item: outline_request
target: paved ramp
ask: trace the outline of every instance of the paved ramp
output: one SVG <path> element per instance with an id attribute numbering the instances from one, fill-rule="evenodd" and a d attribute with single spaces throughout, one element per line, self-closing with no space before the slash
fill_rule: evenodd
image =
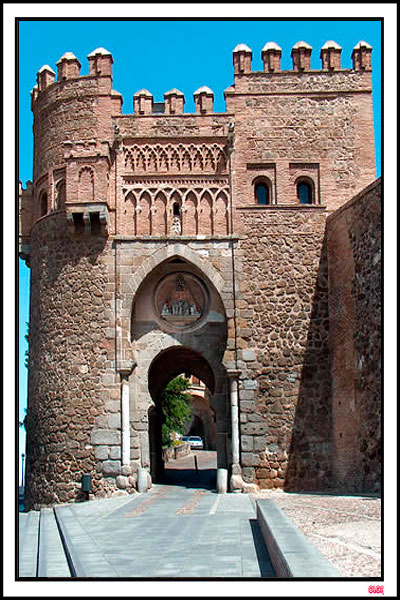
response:
<path id="1" fill-rule="evenodd" d="M 254 500 L 247 494 L 216 494 L 215 489 L 215 452 L 200 452 L 168 465 L 163 483 L 154 485 L 147 493 L 59 506 L 36 513 L 21 514 L 20 577 L 129 578 L 164 578 L 169 579 L 192 578 L 272 578 L 274 573 L 257 520 Z"/>
<path id="2" fill-rule="evenodd" d="M 228 495 L 220 496 L 208 490 L 194 489 L 184 489 L 172 486 L 158 485 L 146 494 L 137 495 L 127 501 L 125 497 L 109 504 L 107 499 L 82 505 L 59 507 L 55 509 L 70 556 L 74 577 L 187 578 L 257 578 L 274 576 L 270 561 L 257 523 L 254 504 L 248 495 Z"/>
<path id="3" fill-rule="evenodd" d="M 37 577 L 37 563 L 39 532 L 39 523 L 40 513 L 37 511 L 32 511 L 28 513 L 19 513 L 19 577 Z"/>
<path id="4" fill-rule="evenodd" d="M 56 522 L 54 513 L 52 509 L 43 509 L 40 511 L 33 511 L 26 513 L 19 513 L 19 563 L 18 576 L 21 578 L 67 578 L 71 577 L 66 555 Z"/>
<path id="5" fill-rule="evenodd" d="M 125 497 L 91 501 L 87 503 L 59 506 L 36 513 L 21 514 L 21 534 L 27 545 L 20 555 L 20 577 L 145 578 L 272 578 L 274 574 L 257 522 L 254 503 L 249 495 L 219 495 L 207 489 L 188 489 L 175 486 L 155 485 L 148 493 Z M 36 549 L 38 560 L 32 560 Z"/>

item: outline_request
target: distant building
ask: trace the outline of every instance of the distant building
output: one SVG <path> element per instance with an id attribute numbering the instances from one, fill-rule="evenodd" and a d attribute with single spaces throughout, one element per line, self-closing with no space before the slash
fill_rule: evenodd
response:
<path id="1" fill-rule="evenodd" d="M 190 376 L 190 385 L 188 392 L 191 397 L 190 403 L 191 409 L 191 419 L 186 428 L 186 435 L 191 435 L 200 436 L 203 440 L 205 450 L 216 450 L 216 412 L 210 407 L 211 393 L 200 379 L 194 376 Z"/>

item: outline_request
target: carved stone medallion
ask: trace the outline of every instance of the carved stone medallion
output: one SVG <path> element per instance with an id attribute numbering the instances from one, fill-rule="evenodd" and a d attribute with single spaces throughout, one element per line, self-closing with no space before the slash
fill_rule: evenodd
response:
<path id="1" fill-rule="evenodd" d="M 174 328 L 182 329 L 191 326 L 200 320 L 205 313 L 206 305 L 206 293 L 203 285 L 198 278 L 191 274 L 180 272 L 176 272 L 167 276 L 161 280 L 157 288 L 155 296 L 155 309 L 160 320 Z"/>

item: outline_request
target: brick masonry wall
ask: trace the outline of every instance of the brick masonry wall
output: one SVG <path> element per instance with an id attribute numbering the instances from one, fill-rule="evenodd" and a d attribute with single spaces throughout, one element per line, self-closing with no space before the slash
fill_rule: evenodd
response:
<path id="1" fill-rule="evenodd" d="M 163 236 L 176 234 L 173 209 L 174 204 L 179 207 L 178 228 L 183 235 L 225 235 L 230 232 L 228 162 L 226 139 L 230 115 L 121 115 L 113 119 L 123 141 L 117 154 L 117 187 L 123 191 L 117 204 L 117 233 L 128 236 L 137 235 Z"/>
<path id="2" fill-rule="evenodd" d="M 63 145 L 64 141 L 100 139 L 112 139 L 112 127 L 110 115 L 120 112 L 121 106 L 121 96 L 116 93 L 112 94 L 110 77 L 97 77 L 87 76 L 63 82 L 58 82 L 50 86 L 41 92 L 33 106 L 35 118 L 34 122 L 35 148 L 35 156 L 34 179 L 40 177 L 52 167 L 64 163 Z"/>
<path id="3" fill-rule="evenodd" d="M 257 175 L 270 177 L 274 193 L 274 202 L 281 204 L 298 204 L 295 182 L 298 177 L 306 175 L 313 180 L 317 193 L 317 202 L 327 206 L 329 210 L 335 210 L 375 179 L 375 163 L 373 143 L 372 99 L 370 73 L 342 71 L 333 73 L 320 72 L 298 73 L 283 72 L 275 74 L 253 73 L 235 76 L 235 91 L 231 101 L 234 105 L 235 121 L 235 139 L 233 167 L 234 203 L 240 206 L 254 203 L 253 180 Z"/>
<path id="4" fill-rule="evenodd" d="M 327 230 L 329 265 L 329 289 L 330 347 L 332 371 L 332 404 L 333 420 L 334 472 L 336 483 L 339 488 L 360 492 L 380 490 L 381 460 L 381 244 L 381 189 L 379 179 L 327 219 Z"/>
<path id="5" fill-rule="evenodd" d="M 237 275 L 241 293 L 237 298 L 238 317 L 238 349 L 241 378 L 240 393 L 241 433 L 243 476 L 248 481 L 255 479 L 261 488 L 284 487 L 288 489 L 326 489 L 330 484 L 331 467 L 330 460 L 331 438 L 330 379 L 328 353 L 327 262 L 325 239 L 325 227 L 326 213 L 324 209 L 294 210 L 268 208 L 261 210 L 242 210 L 240 228 L 248 234 L 241 241 L 237 256 Z"/>
<path id="6" fill-rule="evenodd" d="M 228 125 L 233 116 L 227 113 L 215 114 L 189 114 L 171 115 L 121 115 L 113 117 L 113 122 L 119 126 L 121 131 L 121 136 L 128 138 L 132 138 L 132 142 L 136 138 L 144 138 L 156 140 L 168 139 L 181 142 L 186 138 L 192 138 L 197 136 L 207 138 L 215 142 L 215 138 L 222 137 L 226 135 Z"/>

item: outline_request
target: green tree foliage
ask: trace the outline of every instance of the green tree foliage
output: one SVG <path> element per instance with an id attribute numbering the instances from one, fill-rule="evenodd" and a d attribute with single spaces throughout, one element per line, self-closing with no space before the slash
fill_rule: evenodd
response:
<path id="1" fill-rule="evenodd" d="M 162 409 L 165 417 L 165 421 L 162 426 L 162 442 L 163 446 L 170 446 L 172 441 L 170 434 L 174 432 L 182 434 L 184 433 L 185 424 L 190 420 L 191 411 L 190 400 L 190 394 L 186 393 L 191 383 L 184 377 L 179 376 L 170 381 L 162 393 Z"/>

